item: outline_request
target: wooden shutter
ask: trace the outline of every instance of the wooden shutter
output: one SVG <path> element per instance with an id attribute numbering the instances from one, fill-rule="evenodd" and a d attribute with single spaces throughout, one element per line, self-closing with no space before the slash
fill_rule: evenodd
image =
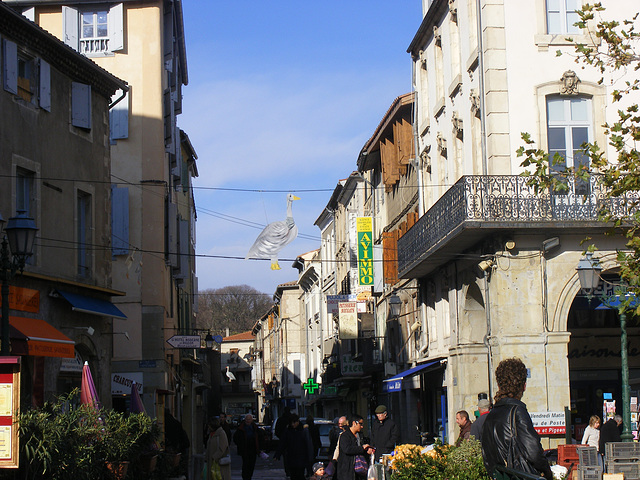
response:
<path id="1" fill-rule="evenodd" d="M 18 66 L 17 47 L 16 43 L 10 41 L 5 39 L 3 43 L 3 58 L 4 60 L 3 67 L 4 89 L 9 92 L 14 94 L 18 94 Z"/>
<path id="2" fill-rule="evenodd" d="M 189 222 L 186 220 L 178 220 L 179 238 L 179 249 L 178 268 L 173 278 L 182 279 L 188 278 L 189 270 L 189 260 L 190 256 L 189 239 Z"/>
<path id="3" fill-rule="evenodd" d="M 126 92 L 124 98 L 118 102 L 115 106 L 113 106 L 109 112 L 110 126 L 110 138 L 113 140 L 128 138 L 129 114 L 129 92 Z M 115 95 L 111 97 L 112 102 L 121 97 L 123 92 L 122 90 L 118 90 Z"/>
<path id="4" fill-rule="evenodd" d="M 50 112 L 51 110 L 51 88 L 50 65 L 44 60 L 40 59 L 39 62 L 39 104 L 40 108 Z"/>
<path id="5" fill-rule="evenodd" d="M 129 251 L 129 189 L 126 187 L 118 187 L 112 186 L 111 190 L 112 196 L 112 255 L 128 255 Z"/>
<path id="6" fill-rule="evenodd" d="M 72 82 L 72 125 L 80 128 L 91 129 L 91 86 L 77 82 Z"/>
<path id="7" fill-rule="evenodd" d="M 384 280 L 386 284 L 392 285 L 398 282 L 397 263 L 397 242 L 398 234 L 397 230 L 392 232 L 383 232 L 382 236 L 383 248 Z"/>
<path id="8" fill-rule="evenodd" d="M 64 6 L 62 8 L 63 32 L 63 40 L 65 44 L 77 51 L 79 50 L 79 17 L 78 10 L 72 7 Z"/>
<path id="9" fill-rule="evenodd" d="M 124 49 L 123 13 L 123 5 L 121 2 L 110 7 L 107 20 L 108 22 L 109 46 L 109 51 L 116 51 Z"/>
<path id="10" fill-rule="evenodd" d="M 403 118 L 394 123 L 394 140 L 398 148 L 398 160 L 401 165 L 407 165 L 412 158 L 414 158 L 414 146 L 412 128 L 410 122 Z"/>

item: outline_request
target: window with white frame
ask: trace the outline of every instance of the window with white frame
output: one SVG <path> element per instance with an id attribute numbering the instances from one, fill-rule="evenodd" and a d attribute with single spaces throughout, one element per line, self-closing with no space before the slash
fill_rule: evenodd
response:
<path id="1" fill-rule="evenodd" d="M 574 25 L 579 19 L 577 12 L 581 7 L 581 0 L 546 0 L 546 8 L 547 30 L 547 34 L 562 34 L 581 33 L 581 29 Z"/>
<path id="2" fill-rule="evenodd" d="M 109 55 L 124 48 L 123 9 L 123 4 L 119 3 L 82 9 L 68 6 L 63 6 L 63 41 L 80 53 L 87 56 Z"/>
<path id="3" fill-rule="evenodd" d="M 550 168 L 556 171 L 561 171 L 566 167 L 578 169 L 582 166 L 589 166 L 589 158 L 583 151 L 582 145 L 593 140 L 592 103 L 590 98 L 574 96 L 570 97 L 562 96 L 548 96 L 547 101 L 547 131 L 549 158 L 551 163 Z M 588 186 L 583 182 L 576 185 L 577 193 L 588 193 Z M 559 164 L 553 161 L 557 154 L 563 159 Z"/>
<path id="4" fill-rule="evenodd" d="M 77 212 L 76 211 L 77 263 L 77 271 L 78 275 L 85 278 L 90 276 L 91 272 L 92 246 L 92 231 L 93 227 L 92 214 L 92 197 L 89 193 L 77 190 L 76 206 Z"/>

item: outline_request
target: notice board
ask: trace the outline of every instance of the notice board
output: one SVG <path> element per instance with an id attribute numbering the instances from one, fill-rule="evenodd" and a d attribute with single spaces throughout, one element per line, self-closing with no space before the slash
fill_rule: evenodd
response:
<path id="1" fill-rule="evenodd" d="M 18 468 L 19 459 L 18 458 L 19 451 L 18 432 L 18 415 L 20 388 L 20 357 L 5 356 L 7 357 L 0 357 L 0 468 Z"/>

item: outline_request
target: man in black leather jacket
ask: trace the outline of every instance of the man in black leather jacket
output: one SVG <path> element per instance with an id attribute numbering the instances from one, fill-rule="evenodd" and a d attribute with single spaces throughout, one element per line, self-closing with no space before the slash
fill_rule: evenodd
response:
<path id="1" fill-rule="evenodd" d="M 526 387 L 527 370 L 523 362 L 515 357 L 501 361 L 495 372 L 499 389 L 495 396 L 495 403 L 491 412 L 487 414 L 482 433 L 482 452 L 485 466 L 490 475 L 494 475 L 494 470 L 497 465 L 505 466 L 536 475 L 542 475 L 548 480 L 552 480 L 553 476 L 547 460 L 544 456 L 539 437 L 533 426 L 530 416 L 527 411 L 526 406 L 521 400 Z"/>

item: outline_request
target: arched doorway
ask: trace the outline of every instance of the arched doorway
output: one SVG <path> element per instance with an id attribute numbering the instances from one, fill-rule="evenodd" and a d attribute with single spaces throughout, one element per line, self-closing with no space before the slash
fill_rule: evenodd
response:
<path id="1" fill-rule="evenodd" d="M 567 329 L 571 334 L 568 349 L 572 422 L 574 426 L 574 436 L 579 442 L 591 415 L 597 415 L 604 419 L 608 414 L 604 410 L 604 401 L 615 401 L 616 413 L 622 413 L 622 399 L 620 322 L 617 310 L 609 308 L 600 301 L 600 297 L 615 295 L 615 287 L 621 284 L 620 279 L 616 274 L 603 274 L 600 288 L 591 299 L 578 292 L 572 303 L 567 316 Z M 640 387 L 640 330 L 637 318 L 628 315 L 627 327 L 628 341 L 628 361 L 632 403 L 637 406 L 632 408 L 632 430 L 637 430 L 637 418 L 638 391 Z"/>

